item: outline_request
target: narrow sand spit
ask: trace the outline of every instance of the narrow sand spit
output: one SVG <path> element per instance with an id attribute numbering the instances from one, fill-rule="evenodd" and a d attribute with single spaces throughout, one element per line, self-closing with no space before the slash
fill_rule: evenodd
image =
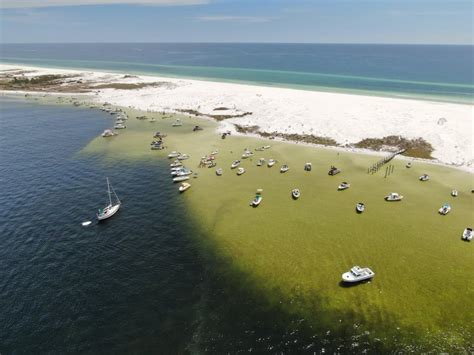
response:
<path id="1" fill-rule="evenodd" d="M 39 68 L 19 65 L 0 64 L 0 76 L 21 74 L 24 78 L 33 78 L 42 75 L 60 75 L 65 76 L 59 86 L 54 86 L 52 91 L 75 92 L 79 89 L 95 93 L 95 101 L 144 110 L 182 113 L 218 119 L 220 131 L 235 130 L 235 126 L 258 126 L 258 132 L 306 135 L 331 138 L 341 145 L 350 145 L 367 138 L 380 138 L 388 136 L 400 136 L 410 139 L 422 138 L 434 148 L 432 157 L 445 164 L 459 166 L 469 170 L 474 169 L 473 136 L 473 106 L 461 104 L 323 92 L 206 81 L 113 73 Z"/>

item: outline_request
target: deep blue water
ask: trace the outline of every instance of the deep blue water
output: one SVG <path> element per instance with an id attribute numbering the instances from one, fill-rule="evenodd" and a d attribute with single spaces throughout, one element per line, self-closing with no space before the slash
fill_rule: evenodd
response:
<path id="1" fill-rule="evenodd" d="M 415 97 L 458 102 L 469 102 L 473 98 L 474 80 L 474 46 L 422 45 L 366 45 L 334 44 L 189 44 L 151 44 L 0 44 L 0 61 L 58 67 L 95 69 L 164 75 L 250 83 L 319 90 L 360 92 L 378 95 Z"/>

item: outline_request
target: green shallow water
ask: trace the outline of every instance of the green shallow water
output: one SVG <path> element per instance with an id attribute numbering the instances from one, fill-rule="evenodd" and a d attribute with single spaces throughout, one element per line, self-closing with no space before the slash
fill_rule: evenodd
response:
<path id="1" fill-rule="evenodd" d="M 301 316 L 317 329 L 349 335 L 356 329 L 397 349 L 415 346 L 420 350 L 467 349 L 472 340 L 474 314 L 470 305 L 474 296 L 473 255 L 472 243 L 463 242 L 460 237 L 463 229 L 474 222 L 473 176 L 464 172 L 436 165 L 416 162 L 407 170 L 402 159 L 393 160 L 394 174 L 384 179 L 384 169 L 376 175 L 367 175 L 367 167 L 381 158 L 376 156 L 356 154 L 246 137 L 230 137 L 224 140 L 214 131 L 215 123 L 182 117 L 185 124 L 178 128 L 170 127 L 175 118 L 162 119 L 158 114 L 156 123 L 134 120 L 141 112 L 129 111 L 128 129 L 121 131 L 119 136 L 110 139 L 96 138 L 83 150 L 82 154 L 101 153 L 106 159 L 167 160 L 166 155 L 171 149 L 192 155 L 185 165 L 198 172 L 199 177 L 190 181 L 193 187 L 184 194 L 175 196 L 184 200 L 188 208 L 186 216 L 196 222 L 207 237 L 202 243 L 226 260 L 231 269 L 245 277 L 245 286 L 252 289 L 269 303 L 289 314 Z M 353 287 L 344 287 L 340 284 L 341 274 L 354 265 L 369 266 L 377 273 L 373 281 Z M 241 160 L 247 172 L 239 178 L 230 167 L 232 160 L 240 158 L 244 148 L 252 149 L 266 144 L 273 145 L 270 150 L 256 153 L 253 159 Z M 217 166 L 224 168 L 224 176 L 216 177 L 214 169 L 198 168 L 199 158 L 217 149 Z M 151 151 L 149 145 L 153 132 L 158 130 L 168 134 L 165 152 Z M 264 199 L 257 209 L 248 206 L 257 188 L 262 188 Z M 406 196 L 402 202 L 386 203 L 382 197 L 393 191 Z M 273 168 L 255 166 L 259 157 L 278 159 Z M 436 211 L 445 201 L 451 203 L 452 211 L 448 216 L 440 216 Z M 354 209 L 358 200 L 366 203 L 366 213 L 357 215 Z M 334 177 L 326 175 L 331 164 L 342 169 L 342 173 Z M 289 192 L 297 186 L 303 195 L 295 202 Z M 341 181 L 351 182 L 351 188 L 345 191 L 336 191 Z M 313 163 L 313 172 L 305 172 L 302 167 L 307 160 Z M 423 172 L 432 176 L 430 181 L 423 183 L 417 179 Z M 282 164 L 290 165 L 289 173 L 281 174 L 278 167 Z M 454 187 L 460 191 L 458 198 L 452 198 L 449 193 Z M 194 124 L 202 125 L 205 131 L 191 132 Z"/>

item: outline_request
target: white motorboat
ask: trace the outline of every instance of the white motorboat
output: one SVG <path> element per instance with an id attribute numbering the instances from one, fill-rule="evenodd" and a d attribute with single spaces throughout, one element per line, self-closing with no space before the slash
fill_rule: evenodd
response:
<path id="1" fill-rule="evenodd" d="M 180 153 L 176 151 L 172 151 L 172 152 L 168 154 L 168 158 L 176 158 L 180 156 Z"/>
<path id="2" fill-rule="evenodd" d="M 269 149 L 272 147 L 270 145 L 266 145 L 262 147 L 265 149 Z"/>
<path id="3" fill-rule="evenodd" d="M 180 177 L 178 176 L 185 176 L 192 175 L 193 172 L 191 170 L 187 169 L 183 169 L 183 170 L 178 171 L 176 175 L 176 176 Z"/>
<path id="4" fill-rule="evenodd" d="M 244 152 L 241 157 L 243 158 L 241 159 L 246 159 L 252 156 L 253 156 L 253 152 L 247 150 L 245 151 Z"/>
<path id="5" fill-rule="evenodd" d="M 441 208 L 437 211 L 442 215 L 446 215 L 451 211 L 451 207 L 448 203 L 444 203 L 446 204 L 443 204 Z"/>
<path id="6" fill-rule="evenodd" d="M 102 133 L 102 137 L 110 137 L 115 136 L 119 133 L 117 133 L 109 129 L 107 129 Z"/>
<path id="7" fill-rule="evenodd" d="M 261 166 L 265 164 L 265 160 L 264 158 L 260 158 L 257 163 L 257 166 Z"/>
<path id="8" fill-rule="evenodd" d="M 453 197 L 457 197 L 458 195 L 458 191 L 454 189 L 453 191 L 452 189 L 451 196 Z"/>
<path id="9" fill-rule="evenodd" d="M 173 177 L 173 182 L 180 182 L 188 180 L 190 177 L 187 175 L 183 175 L 185 176 L 178 176 L 174 178 Z"/>
<path id="10" fill-rule="evenodd" d="M 288 171 L 289 169 L 288 165 L 282 165 L 280 169 L 280 173 L 284 173 Z"/>
<path id="11" fill-rule="evenodd" d="M 180 119 L 177 119 L 172 125 L 172 127 L 178 127 L 183 125 Z"/>
<path id="12" fill-rule="evenodd" d="M 350 184 L 346 182 L 342 182 L 338 187 L 338 189 L 339 191 L 348 189 L 350 186 Z"/>
<path id="13" fill-rule="evenodd" d="M 179 166 L 171 167 L 170 170 L 171 172 L 175 171 L 179 171 L 185 169 L 185 167 L 181 165 Z"/>
<path id="14" fill-rule="evenodd" d="M 251 201 L 250 204 L 252 207 L 256 207 L 260 204 L 263 199 L 262 193 L 263 191 L 262 189 L 258 189 L 255 196 L 254 200 Z"/>
<path id="15" fill-rule="evenodd" d="M 467 227 L 464 231 L 462 237 L 462 239 L 467 241 L 471 241 L 473 237 L 473 231 L 471 227 Z"/>
<path id="16" fill-rule="evenodd" d="M 179 192 L 183 192 L 185 191 L 191 187 L 191 184 L 185 182 L 181 184 L 179 188 Z"/>
<path id="17" fill-rule="evenodd" d="M 429 175 L 425 174 L 424 174 L 420 176 L 419 179 L 421 181 L 428 181 L 430 179 Z"/>
<path id="18" fill-rule="evenodd" d="M 301 194 L 299 189 L 297 188 L 293 189 L 291 192 L 292 196 L 294 199 L 298 199 L 300 197 L 300 193 Z"/>
<path id="19" fill-rule="evenodd" d="M 306 164 L 305 162 L 304 170 L 307 171 L 311 171 L 312 169 L 312 163 L 308 162 Z"/>
<path id="20" fill-rule="evenodd" d="M 114 125 L 114 129 L 124 129 L 127 127 L 123 124 L 119 123 Z"/>
<path id="21" fill-rule="evenodd" d="M 271 167 L 275 165 L 276 161 L 277 160 L 271 159 L 269 159 L 267 165 L 269 167 Z"/>
<path id="22" fill-rule="evenodd" d="M 342 281 L 349 283 L 354 283 L 372 279 L 375 275 L 375 273 L 369 268 L 368 267 L 362 268 L 358 266 L 355 266 L 350 269 L 350 271 L 342 274 Z"/>
<path id="23" fill-rule="evenodd" d="M 237 174 L 238 176 L 239 174 L 239 176 L 245 173 L 246 170 L 242 167 L 240 167 L 239 169 L 238 167 Z"/>
<path id="24" fill-rule="evenodd" d="M 222 176 L 223 172 L 223 169 L 222 168 L 218 168 L 217 170 L 216 168 L 216 175 L 218 176 Z"/>
<path id="25" fill-rule="evenodd" d="M 403 196 L 397 193 L 393 192 L 386 196 L 385 195 L 385 200 L 388 201 L 401 201 L 403 198 Z"/>
<path id="26" fill-rule="evenodd" d="M 181 154 L 176 158 L 179 160 L 184 160 L 189 159 L 189 155 L 187 154 Z"/>
<path id="27" fill-rule="evenodd" d="M 107 180 L 107 185 L 108 201 L 108 205 L 104 208 L 98 210 L 97 217 L 98 221 L 101 221 L 109 218 L 113 216 L 119 209 L 121 205 L 121 203 L 118 197 L 110 183 L 108 177 Z M 116 200 L 114 204 L 112 201 L 112 193 L 113 193 Z"/>
<path id="28" fill-rule="evenodd" d="M 235 169 L 236 168 L 240 165 L 241 161 L 239 160 L 235 160 L 231 165 L 231 169 Z"/>
<path id="29" fill-rule="evenodd" d="M 170 164 L 171 169 L 172 168 L 177 167 L 181 167 L 182 165 L 182 164 L 179 160 L 175 160 L 174 162 Z"/>
<path id="30" fill-rule="evenodd" d="M 359 213 L 363 213 L 365 210 L 365 204 L 361 202 L 360 202 L 356 204 L 356 211 Z"/>

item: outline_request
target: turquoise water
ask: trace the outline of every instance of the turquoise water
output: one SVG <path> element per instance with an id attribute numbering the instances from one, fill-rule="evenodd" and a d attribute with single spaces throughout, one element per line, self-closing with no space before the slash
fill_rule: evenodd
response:
<path id="1" fill-rule="evenodd" d="M 1 44 L 0 58 L 2 62 L 58 67 L 128 72 L 142 74 L 192 78 L 304 89 L 368 94 L 395 97 L 404 97 L 451 102 L 472 103 L 474 86 L 473 71 L 473 46 L 383 45 L 276 44 Z"/>

